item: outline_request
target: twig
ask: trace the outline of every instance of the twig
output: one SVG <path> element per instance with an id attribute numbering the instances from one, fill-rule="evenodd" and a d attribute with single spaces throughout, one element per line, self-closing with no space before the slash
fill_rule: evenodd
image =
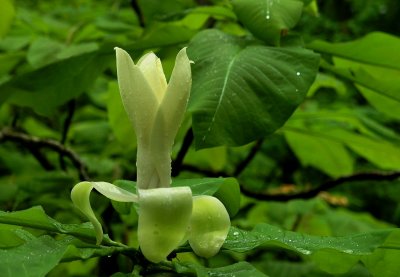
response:
<path id="1" fill-rule="evenodd" d="M 55 168 L 50 162 L 44 154 L 37 148 L 33 145 L 27 145 L 27 148 L 40 164 L 44 170 L 49 171 L 51 171 L 55 169 Z"/>
<path id="2" fill-rule="evenodd" d="M 226 177 L 230 175 L 225 172 L 221 171 L 214 171 L 206 169 L 199 168 L 195 166 L 191 165 L 182 165 L 181 167 L 181 171 L 189 171 L 194 173 L 198 173 L 208 177 Z"/>
<path id="3" fill-rule="evenodd" d="M 388 181 L 395 180 L 400 178 L 400 171 L 393 172 L 378 172 L 356 173 L 357 174 L 342 177 L 332 180 L 326 182 L 312 189 L 295 193 L 287 194 L 283 193 L 275 194 L 269 194 L 251 191 L 247 189 L 241 184 L 241 192 L 245 195 L 252 198 L 260 200 L 277 201 L 287 201 L 295 199 L 309 199 L 317 196 L 320 192 L 324 191 L 329 190 L 340 185 L 348 182 L 363 181 Z"/>
<path id="4" fill-rule="evenodd" d="M 137 1 L 138 0 L 131 0 L 131 6 L 132 8 L 135 12 L 138 18 L 140 27 L 145 27 L 145 22 L 143 14 Z"/>
<path id="5" fill-rule="evenodd" d="M 190 128 L 187 132 L 182 143 L 182 146 L 179 151 L 176 158 L 172 163 L 172 171 L 171 175 L 174 177 L 178 176 L 182 169 L 183 160 L 187 153 L 192 143 L 194 138 L 192 129 Z"/>
<path id="6" fill-rule="evenodd" d="M 233 171 L 233 176 L 238 177 L 241 173 L 248 165 L 254 158 L 258 152 L 261 148 L 263 141 L 263 140 L 259 139 L 261 140 L 257 140 L 255 144 L 251 149 L 245 159 L 238 164 L 234 172 Z"/>
<path id="7" fill-rule="evenodd" d="M 68 108 L 68 112 L 63 124 L 62 134 L 61 136 L 60 143 L 64 146 L 67 138 L 68 132 L 70 128 L 72 121 L 73 116 L 75 111 L 75 101 L 73 98 L 72 100 L 68 102 L 67 106 Z M 61 169 L 66 170 L 66 167 L 64 159 L 64 155 L 60 153 L 59 157 L 59 161 Z"/>
<path id="8" fill-rule="evenodd" d="M 19 143 L 29 148 L 33 146 L 37 148 L 47 148 L 57 152 L 60 154 L 64 155 L 70 159 L 72 163 L 78 170 L 80 179 L 88 181 L 89 177 L 86 171 L 86 167 L 77 154 L 72 150 L 66 147 L 57 141 L 49 139 L 44 139 L 28 135 L 23 133 L 17 132 L 8 129 L 4 129 L 0 131 L 0 141 L 10 141 Z"/>

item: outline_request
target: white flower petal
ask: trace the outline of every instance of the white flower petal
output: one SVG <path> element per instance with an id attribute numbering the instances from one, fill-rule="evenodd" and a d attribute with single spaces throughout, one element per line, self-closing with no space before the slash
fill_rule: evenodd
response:
<path id="1" fill-rule="evenodd" d="M 187 56 L 185 47 L 177 55 L 175 64 L 167 90 L 157 113 L 152 131 L 150 145 L 152 158 L 155 162 L 157 172 L 160 177 L 160 187 L 169 187 L 170 183 L 171 167 L 171 151 L 174 139 L 183 119 L 186 109 L 191 87 L 191 74 L 190 61 Z"/>
<path id="2" fill-rule="evenodd" d="M 151 87 L 156 96 L 159 104 L 161 103 L 167 88 L 167 82 L 165 76 L 160 59 L 153 53 L 151 52 L 145 55 L 139 60 L 137 64 L 140 69 L 145 77 L 148 83 Z"/>
<path id="3" fill-rule="evenodd" d="M 224 205 L 217 198 L 210 196 L 204 195 L 202 196 L 197 196 L 193 198 L 193 208 L 191 220 L 190 219 L 189 243 L 194 252 L 199 256 L 209 258 L 217 254 L 224 242 L 228 234 L 230 227 L 230 220 L 229 215 Z"/>
<path id="4" fill-rule="evenodd" d="M 150 133 L 153 125 L 154 119 L 158 109 L 158 102 L 157 97 L 139 67 L 135 65 L 128 53 L 122 49 L 116 47 L 117 72 L 120 91 L 123 104 L 128 116 L 133 124 L 138 138 L 138 145 L 147 145 L 150 139 Z"/>
<path id="5" fill-rule="evenodd" d="M 96 244 L 100 244 L 103 238 L 103 234 L 102 227 L 100 223 L 97 219 L 91 207 L 90 202 L 90 193 L 94 186 L 89 182 L 80 182 L 74 186 L 71 192 L 71 197 L 72 201 L 77 208 L 86 216 L 93 225 L 96 236 Z"/>
<path id="6" fill-rule="evenodd" d="M 164 260 L 173 250 L 179 246 L 185 236 L 189 223 L 192 210 L 192 194 L 189 187 L 176 187 L 172 188 L 162 188 L 142 190 L 139 191 L 139 208 L 138 237 L 140 248 L 144 256 L 150 261 L 157 263 Z"/>
<path id="7" fill-rule="evenodd" d="M 138 202 L 138 196 L 128 191 L 118 187 L 110 183 L 104 182 L 91 182 L 95 189 L 103 195 L 112 200 L 118 201 L 121 202 Z"/>
<path id="8" fill-rule="evenodd" d="M 79 183 L 74 186 L 71 192 L 71 199 L 74 204 L 89 220 L 93 224 L 96 236 L 96 243 L 100 244 L 103 238 L 103 234 L 102 227 L 100 223 L 97 219 L 94 213 L 90 204 L 90 194 L 93 188 L 97 190 L 102 194 L 108 198 L 118 201 L 125 202 L 138 202 L 138 197 L 134 194 L 120 188 L 110 183 L 102 182 L 89 182 L 85 181 Z"/>

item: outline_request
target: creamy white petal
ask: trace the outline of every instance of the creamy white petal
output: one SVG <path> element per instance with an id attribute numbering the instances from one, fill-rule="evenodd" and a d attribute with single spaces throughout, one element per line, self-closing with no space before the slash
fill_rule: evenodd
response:
<path id="1" fill-rule="evenodd" d="M 93 224 L 96 237 L 96 243 L 100 244 L 103 238 L 103 232 L 102 227 L 95 215 L 90 204 L 90 194 L 93 188 L 95 188 L 102 194 L 110 199 L 125 202 L 138 202 L 138 197 L 134 194 L 120 188 L 112 184 L 104 182 L 91 182 L 85 181 L 79 183 L 74 186 L 71 192 L 71 199 L 74 204 L 89 220 Z"/>
<path id="2" fill-rule="evenodd" d="M 145 77 L 148 83 L 151 87 L 156 96 L 159 104 L 161 102 L 167 88 L 167 82 L 165 76 L 160 59 L 153 53 L 151 52 L 145 55 L 139 60 L 137 64 L 140 69 Z"/>
<path id="3" fill-rule="evenodd" d="M 230 227 L 230 220 L 229 215 L 224 205 L 215 197 L 203 195 L 204 196 L 197 196 L 193 198 L 193 208 L 189 231 L 189 243 L 194 252 L 199 256 L 209 258 L 218 253 L 228 234 Z"/>
<path id="4" fill-rule="evenodd" d="M 116 52 L 117 68 L 118 82 L 121 96 L 124 107 L 128 115 L 134 126 L 138 139 L 138 144 L 147 144 L 150 139 L 150 134 L 158 107 L 158 103 L 157 98 L 146 78 L 138 66 L 136 66 L 127 52 L 119 48 L 115 48 Z"/>
<path id="5" fill-rule="evenodd" d="M 185 47 L 177 55 L 175 64 L 167 90 L 157 113 L 152 131 L 150 145 L 152 158 L 155 162 L 157 171 L 160 178 L 160 183 L 162 187 L 167 187 L 170 185 L 171 165 L 171 151 L 174 139 L 183 119 L 186 109 L 191 87 L 191 74 L 190 61 L 187 56 Z"/>
<path id="6" fill-rule="evenodd" d="M 91 182 L 91 183 L 98 192 L 110 199 L 113 200 L 121 202 L 138 202 L 138 196 L 135 194 L 116 186 L 110 183 L 104 182 Z"/>
<path id="7" fill-rule="evenodd" d="M 125 109 L 134 126 L 137 137 L 138 150 L 137 155 L 137 185 L 138 189 L 148 188 L 153 175 L 155 171 L 155 166 L 151 158 L 151 151 L 150 144 L 154 121 L 159 106 L 157 96 L 142 71 L 132 60 L 128 53 L 120 48 L 116 48 L 117 66 L 118 81 L 122 100 Z M 147 61 L 154 61 L 154 54 L 147 54 L 141 61 L 142 67 L 146 68 Z"/>
<path id="8" fill-rule="evenodd" d="M 155 189 L 139 190 L 139 206 L 138 237 L 140 248 L 144 256 L 150 261 L 157 263 L 163 261 L 175 249 L 179 246 L 185 236 L 189 223 L 192 210 L 192 194 L 189 187 L 176 187 L 172 188 L 159 188 Z"/>

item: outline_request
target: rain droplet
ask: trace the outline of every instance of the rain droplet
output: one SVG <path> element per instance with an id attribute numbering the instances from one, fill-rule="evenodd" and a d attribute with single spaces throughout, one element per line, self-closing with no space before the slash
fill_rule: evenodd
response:
<path id="1" fill-rule="evenodd" d="M 240 233 L 236 231 L 232 234 L 235 236 L 238 236 L 239 234 Z"/>
<path id="2" fill-rule="evenodd" d="M 349 254 L 353 254 L 353 250 L 349 249 L 345 250 L 343 250 L 343 252 Z"/>
<path id="3" fill-rule="evenodd" d="M 299 76 L 302 74 L 299 72 L 297 72 L 296 75 Z"/>

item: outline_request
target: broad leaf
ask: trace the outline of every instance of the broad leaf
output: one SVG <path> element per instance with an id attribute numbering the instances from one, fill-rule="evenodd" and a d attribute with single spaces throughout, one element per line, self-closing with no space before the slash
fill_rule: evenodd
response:
<path id="1" fill-rule="evenodd" d="M 84 54 L 56 62 L 42 68 L 15 77 L 0 86 L 0 90 L 4 92 L 0 97 L 0 105 L 8 98 L 13 103 L 19 106 L 26 106 L 34 109 L 37 113 L 48 115 L 52 113 L 56 107 L 65 103 L 69 100 L 74 98 L 89 89 L 98 76 L 109 64 L 113 56 L 109 54 L 105 54 L 98 51 Z"/>
<path id="2" fill-rule="evenodd" d="M 363 157 L 380 168 L 390 170 L 398 170 L 400 163 L 400 147 L 387 141 L 384 141 L 378 138 L 370 137 L 361 135 L 344 130 L 337 129 L 330 131 L 326 134 L 336 140 L 342 141 L 347 146 L 359 155 Z"/>
<path id="3" fill-rule="evenodd" d="M 0 223 L 5 224 L 24 227 L 36 229 L 49 232 L 72 235 L 83 240 L 94 243 L 95 241 L 95 234 L 92 225 L 88 223 L 78 224 L 64 224 L 60 223 L 53 219 L 47 216 L 42 208 L 38 206 L 24 210 L 13 212 L 0 212 Z M 106 244 L 111 245 L 115 245 L 119 246 L 121 245 L 112 241 L 107 237 L 102 241 Z"/>
<path id="4" fill-rule="evenodd" d="M 303 100 L 307 91 L 315 77 L 318 66 L 319 57 L 312 52 L 301 48 L 281 48 L 269 47 L 239 38 L 227 35 L 217 30 L 208 30 L 200 33 L 194 37 L 189 46 L 188 51 L 189 57 L 194 61 L 193 70 L 193 82 L 189 110 L 192 114 L 193 128 L 197 149 L 221 145 L 237 146 L 242 145 L 272 133 L 284 123 Z"/>
<path id="5" fill-rule="evenodd" d="M 227 277 L 233 276 L 238 277 L 249 277 L 247 276 L 256 277 L 268 277 L 268 276 L 259 271 L 249 263 L 245 262 L 239 262 L 228 266 L 217 268 L 206 268 L 198 264 L 179 262 L 175 262 L 174 265 L 176 272 L 182 274 L 195 274 L 199 277 L 207 277 L 209 276 L 222 277 L 226 276 Z"/>
<path id="6" fill-rule="evenodd" d="M 13 1 L 9 0 L 0 0 L 1 9 L 0 10 L 0 38 L 4 37 L 8 32 L 15 15 L 15 9 L 13 3 Z"/>
<path id="7" fill-rule="evenodd" d="M 30 276 L 35 277 L 40 276 L 44 276 L 59 263 L 73 238 L 71 236 L 58 241 L 48 236 L 44 236 L 37 238 L 32 236 L 30 237 L 26 236 L 27 242 L 20 246 L 11 249 L 5 250 L 0 249 L 0 276 L 19 277 L 26 277 Z"/>
<path id="8" fill-rule="evenodd" d="M 376 32 L 367 35 L 360 39 L 353 41 L 341 43 L 332 43 L 321 41 L 315 41 L 308 45 L 309 48 L 319 52 L 331 55 L 335 57 L 333 65 L 323 62 L 322 66 L 340 76 L 348 79 L 383 96 L 380 98 L 387 98 L 386 102 L 390 100 L 400 101 L 399 91 L 400 87 L 397 80 L 400 75 L 400 59 L 398 53 L 398 49 L 400 49 L 400 38 L 384 33 Z M 376 104 L 372 103 L 372 105 L 380 109 L 383 104 Z M 371 97 L 365 97 L 371 101 Z"/>
<path id="9" fill-rule="evenodd" d="M 362 38 L 353 41 L 340 43 L 333 43 L 317 40 L 307 45 L 307 47 L 316 51 L 363 63 L 396 69 L 400 70 L 400 56 L 396 54 L 400 48 L 400 40 L 398 37 L 385 33 L 375 32 L 369 34 Z"/>
<path id="10" fill-rule="evenodd" d="M 59 239 L 55 239 L 47 235 L 36 237 L 26 231 L 17 228 L 14 232 L 24 243 L 15 247 L 7 249 L 0 249 L 0 276 L 18 277 L 21 276 L 44 276 L 62 261 L 69 261 L 81 259 L 87 259 L 100 256 L 106 256 L 128 250 L 128 247 L 117 247 L 113 246 L 109 247 L 104 246 L 100 248 L 90 244 L 84 243 L 72 236 L 64 236 Z M 134 251 L 132 248 L 128 251 Z"/>
<path id="11" fill-rule="evenodd" d="M 234 0 L 233 2 L 234 11 L 238 17 L 239 21 L 252 32 L 254 36 L 271 44 L 279 44 L 281 34 L 286 32 L 295 26 L 299 20 L 302 12 L 303 4 L 301 1 L 293 0 L 266 0 L 262 1 L 256 0 Z"/>
<path id="12" fill-rule="evenodd" d="M 346 70 L 352 74 L 351 79 L 355 82 L 358 89 L 371 105 L 379 111 L 394 118 L 400 118 L 399 112 L 397 112 L 400 107 L 400 98 L 397 93 L 400 89 L 400 85 L 397 81 L 400 77 L 400 70 L 368 65 L 338 58 L 334 58 L 334 61 L 336 70 Z"/>
<path id="13" fill-rule="evenodd" d="M 359 261 L 366 257 L 374 254 L 379 247 L 387 248 L 386 241 L 387 237 L 392 234 L 398 234 L 398 229 L 390 229 L 339 237 L 325 237 L 313 236 L 289 231 L 285 231 L 277 227 L 266 224 L 259 224 L 251 231 L 245 231 L 232 227 L 227 239 L 222 249 L 225 249 L 238 252 L 244 252 L 259 247 L 276 247 L 285 248 L 301 255 L 310 255 L 310 258 L 322 269 L 331 273 L 344 273 L 348 271 Z M 391 244 L 398 249 L 400 245 L 398 240 Z"/>
<path id="14" fill-rule="evenodd" d="M 11 70 L 22 60 L 24 56 L 23 52 L 16 52 L 12 53 L 1 53 L 0 56 L 0 76 L 2 76 L 6 74 Z"/>
<path id="15" fill-rule="evenodd" d="M 353 160 L 351 156 L 348 152 L 343 143 L 338 142 L 332 139 L 316 136 L 311 132 L 301 132 L 301 130 L 285 129 L 285 137 L 289 145 L 299 159 L 303 166 L 312 166 L 319 169 L 330 176 L 334 177 L 338 177 L 351 174 L 353 171 Z"/>

